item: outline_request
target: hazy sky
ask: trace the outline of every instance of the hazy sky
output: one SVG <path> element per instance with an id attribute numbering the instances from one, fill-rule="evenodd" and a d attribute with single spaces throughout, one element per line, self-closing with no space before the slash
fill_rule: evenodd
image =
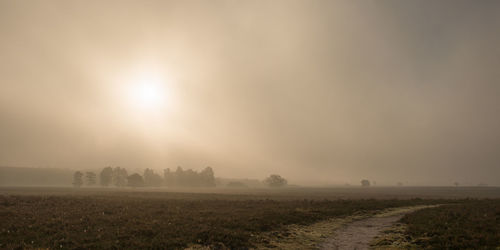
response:
<path id="1" fill-rule="evenodd" d="M 181 167 L 198 169 L 211 165 L 218 176 L 260 178 L 272 173 L 282 174 L 293 183 L 336 184 L 358 184 L 362 177 L 390 186 L 400 181 L 409 185 L 461 183 L 475 185 L 482 182 L 500 186 L 500 30 L 500 1 L 401 1 L 397 0 L 291 1 L 60 1 L 42 0 L 36 1 L 0 0 L 0 165 L 66 167 L 78 169 L 117 165 L 132 169 L 151 167 L 159 169 Z"/>

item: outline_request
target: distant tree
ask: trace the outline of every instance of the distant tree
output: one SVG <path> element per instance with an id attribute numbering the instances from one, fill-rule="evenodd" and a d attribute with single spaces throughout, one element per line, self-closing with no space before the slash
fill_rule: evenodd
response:
<path id="1" fill-rule="evenodd" d="M 128 181 L 128 186 L 135 187 L 140 187 L 144 186 L 144 181 L 142 176 L 136 173 L 131 175 L 127 177 Z"/>
<path id="2" fill-rule="evenodd" d="M 127 185 L 127 179 L 128 175 L 126 170 L 125 168 L 115 167 L 112 172 L 112 181 L 114 185 L 118 187 L 122 187 Z"/>
<path id="3" fill-rule="evenodd" d="M 164 179 L 164 185 L 167 186 L 175 186 L 175 173 L 170 170 L 170 168 L 166 168 L 168 169 L 164 169 L 164 176 L 163 181 Z"/>
<path id="4" fill-rule="evenodd" d="M 96 174 L 93 172 L 86 172 L 85 176 L 86 182 L 88 186 L 92 186 L 96 184 Z"/>
<path id="5" fill-rule="evenodd" d="M 248 186 L 241 182 L 237 181 L 233 181 L 226 184 L 228 185 L 225 186 L 232 188 L 244 188 L 248 187 Z"/>
<path id="6" fill-rule="evenodd" d="M 163 181 L 162 177 L 154 172 L 154 170 L 148 168 L 144 170 L 144 183 L 147 187 L 148 186 L 158 187 L 162 185 Z"/>
<path id="7" fill-rule="evenodd" d="M 169 169 L 164 169 L 164 177 L 162 181 L 168 186 L 175 186 L 198 187 L 216 187 L 216 182 L 213 169 L 211 167 L 207 167 L 199 172 L 195 171 L 191 169 L 183 170 L 182 167 L 178 166 L 174 173 Z M 154 172 L 150 172 L 153 171 L 147 169 L 144 174 L 146 185 L 148 185 L 148 178 L 152 177 L 161 179 L 161 177 L 155 174 L 153 175 Z"/>
<path id="8" fill-rule="evenodd" d="M 361 180 L 361 186 L 364 187 L 369 187 L 370 185 L 370 181 L 365 179 Z"/>
<path id="9" fill-rule="evenodd" d="M 74 173 L 73 180 L 73 185 L 74 187 L 78 187 L 78 188 L 82 186 L 83 184 L 83 173 L 79 171 L 77 171 Z"/>
<path id="10" fill-rule="evenodd" d="M 403 186 L 403 183 L 402 182 L 398 182 L 397 185 L 398 186 Z"/>
<path id="11" fill-rule="evenodd" d="M 183 177 L 181 182 L 182 184 L 182 186 L 194 187 L 201 186 L 199 180 L 198 175 L 195 171 L 191 169 L 186 169 L 188 170 L 185 170 L 182 177 Z"/>
<path id="12" fill-rule="evenodd" d="M 100 182 L 101 186 L 108 186 L 112 183 L 113 173 L 113 169 L 110 167 L 104 167 L 100 174 Z"/>
<path id="13" fill-rule="evenodd" d="M 460 185 L 459 182 L 454 182 L 455 187 L 458 187 Z"/>
<path id="14" fill-rule="evenodd" d="M 213 169 L 209 166 L 207 167 L 201 171 L 199 175 L 202 186 L 207 187 L 214 187 L 216 186 L 214 173 Z"/>
<path id="15" fill-rule="evenodd" d="M 181 166 L 178 166 L 174 174 L 175 184 L 177 186 L 181 186 L 185 185 L 186 182 L 185 177 L 184 171 Z"/>
<path id="16" fill-rule="evenodd" d="M 279 175 L 273 174 L 264 180 L 264 182 L 265 184 L 271 187 L 282 187 L 287 185 L 287 180 Z"/>

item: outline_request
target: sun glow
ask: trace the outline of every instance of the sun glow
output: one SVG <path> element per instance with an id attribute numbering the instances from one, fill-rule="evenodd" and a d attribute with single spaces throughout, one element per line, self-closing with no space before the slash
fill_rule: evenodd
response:
<path id="1" fill-rule="evenodd" d="M 163 136 L 171 133 L 175 128 L 174 121 L 176 121 L 180 112 L 180 104 L 178 86 L 175 75 L 168 71 L 169 66 L 158 63 L 138 63 L 121 69 L 114 72 L 107 80 L 109 88 L 106 88 L 110 94 L 109 99 L 113 112 L 118 121 L 144 136 L 150 136 L 151 140 L 160 140 Z"/>
<path id="2" fill-rule="evenodd" d="M 168 95 L 167 90 L 165 84 L 161 78 L 157 76 L 153 75 L 146 75 L 140 77 L 131 87 L 129 91 L 130 97 L 132 102 L 138 107 L 145 110 L 160 109 L 164 108 L 167 102 Z"/>
<path id="3" fill-rule="evenodd" d="M 142 114 L 154 114 L 158 115 L 163 114 L 172 108 L 172 101 L 171 84 L 165 75 L 160 74 L 156 72 L 141 72 L 130 78 L 126 85 L 126 98 L 129 107 Z"/>

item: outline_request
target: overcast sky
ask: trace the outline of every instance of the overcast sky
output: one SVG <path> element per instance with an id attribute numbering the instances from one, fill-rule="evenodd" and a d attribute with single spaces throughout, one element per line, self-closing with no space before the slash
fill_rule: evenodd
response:
<path id="1" fill-rule="evenodd" d="M 285 176 L 292 184 L 358 184 L 362 177 L 388 185 L 401 182 L 411 185 L 448 185 L 456 181 L 470 185 L 482 183 L 500 186 L 500 19 L 500 1 L 400 1 L 396 0 L 292 1 L 35 1 L 2 0 L 0 6 L 0 166 L 44 166 L 80 169 L 116 165 L 132 169 L 151 167 L 158 169 L 182 167 L 199 169 L 212 165 L 217 176 L 259 178 L 275 173 Z M 150 75 L 158 76 L 151 93 L 141 96 L 142 86 L 151 83 Z"/>

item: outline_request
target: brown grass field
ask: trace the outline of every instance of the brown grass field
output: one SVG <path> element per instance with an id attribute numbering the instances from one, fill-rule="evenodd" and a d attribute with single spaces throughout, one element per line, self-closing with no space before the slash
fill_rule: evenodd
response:
<path id="1" fill-rule="evenodd" d="M 68 249 L 155 248 L 182 249 L 194 244 L 220 249 L 245 249 L 254 247 L 255 238 L 261 233 L 279 230 L 285 230 L 285 226 L 293 224 L 306 225 L 327 219 L 377 211 L 387 208 L 427 204 L 453 204 L 454 212 L 467 225 L 478 220 L 467 221 L 470 211 L 479 211 L 488 215 L 489 224 L 478 224 L 470 229 L 480 234 L 487 234 L 487 246 L 500 245 L 498 231 L 499 219 L 498 200 L 472 200 L 465 197 L 499 198 L 500 190 L 495 188 L 324 188 L 249 189 L 245 190 L 218 189 L 204 190 L 128 189 L 22 188 L 0 188 L 0 249 L 35 248 Z M 432 221 L 440 225 L 456 218 L 443 216 L 441 210 L 424 210 L 404 218 L 410 225 L 409 234 L 416 236 L 429 227 L 444 231 L 448 228 L 418 222 L 420 217 L 425 218 L 434 216 L 442 219 Z M 444 236 L 429 241 L 424 247 L 443 246 L 453 248 L 453 244 L 442 243 L 449 239 Z M 470 243 L 482 245 L 482 241 Z"/>

